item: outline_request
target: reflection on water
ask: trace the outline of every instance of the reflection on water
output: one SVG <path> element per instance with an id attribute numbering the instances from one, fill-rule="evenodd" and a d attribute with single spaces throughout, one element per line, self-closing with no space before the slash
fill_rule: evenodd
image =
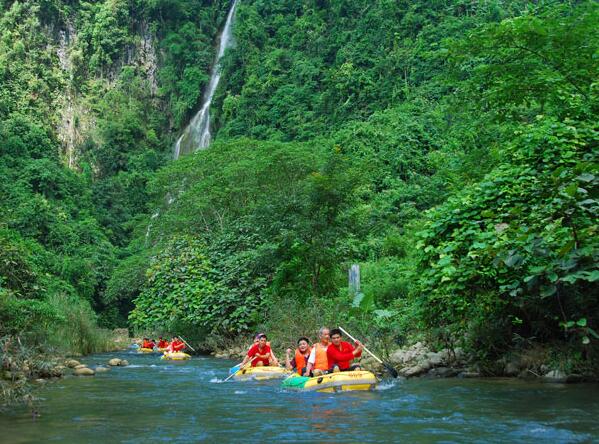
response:
<path id="1" fill-rule="evenodd" d="M 118 367 L 90 378 L 68 378 L 49 385 L 40 391 L 39 417 L 34 421 L 30 412 L 24 409 L 0 416 L 0 443 L 33 443 L 46 442 L 79 443 L 115 442 L 148 444 L 155 442 L 274 442 L 355 443 L 394 442 L 417 443 L 442 442 L 469 442 L 552 443 L 599 442 L 599 385 L 546 385 L 507 380 L 433 380 L 385 381 L 375 391 L 334 394 L 300 393 L 280 390 L 278 381 L 210 383 L 225 379 L 232 362 L 202 357 L 180 362 L 163 362 L 155 355 L 122 354 L 117 357 L 128 358 L 130 367 Z M 111 355 L 95 355 L 82 360 L 89 365 L 105 363 Z"/>

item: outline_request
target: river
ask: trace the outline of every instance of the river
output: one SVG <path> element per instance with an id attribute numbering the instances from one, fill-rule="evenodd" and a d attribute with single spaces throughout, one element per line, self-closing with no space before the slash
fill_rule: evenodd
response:
<path id="1" fill-rule="evenodd" d="M 0 443 L 95 443 L 108 442 L 137 443 L 242 442 L 246 443 L 283 442 L 340 443 L 428 443 L 432 442 L 459 443 L 507 442 L 512 443 L 553 443 L 599 442 L 599 385 L 591 384 L 572 385 L 527 383 L 515 380 L 417 379 L 382 382 L 376 391 L 331 394 L 284 392 L 279 387 L 279 381 L 249 382 L 222 382 L 233 362 L 209 357 L 195 357 L 190 361 L 174 362 L 160 361 L 158 356 L 124 352 L 89 356 L 80 360 L 90 366 L 105 363 L 111 356 L 130 360 L 129 367 L 117 367 L 93 377 L 66 377 L 39 390 L 39 416 L 34 419 L 30 411 L 23 408 L 0 415 Z"/>

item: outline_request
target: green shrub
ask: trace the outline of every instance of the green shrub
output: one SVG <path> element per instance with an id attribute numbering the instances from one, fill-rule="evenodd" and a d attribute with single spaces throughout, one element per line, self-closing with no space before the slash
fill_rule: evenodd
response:
<path id="1" fill-rule="evenodd" d="M 599 183 L 596 154 L 592 148 L 598 142 L 596 128 L 587 122 L 566 121 L 562 123 L 550 118 L 542 118 L 516 138 L 510 148 L 511 161 L 497 168 L 478 185 L 468 188 L 431 213 L 418 246 L 423 252 L 418 269 L 420 292 L 419 300 L 428 326 L 453 326 L 456 331 L 469 333 L 470 340 L 482 349 L 501 348 L 510 343 L 512 333 L 544 339 L 558 336 L 561 324 L 576 333 L 576 321 L 583 318 L 588 319 L 588 326 L 597 326 L 599 309 L 594 289 L 599 278 L 597 263 L 599 249 L 596 220 L 598 205 L 594 198 Z M 586 344 L 594 334 L 589 331 L 581 340 Z"/>

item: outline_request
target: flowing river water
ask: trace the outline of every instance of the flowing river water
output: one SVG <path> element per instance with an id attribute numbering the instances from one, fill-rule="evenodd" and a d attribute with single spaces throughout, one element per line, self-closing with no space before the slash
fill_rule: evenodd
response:
<path id="1" fill-rule="evenodd" d="M 271 443 L 286 442 L 338 443 L 432 443 L 479 443 L 498 442 L 521 443 L 554 443 L 599 442 L 599 386 L 594 384 L 569 385 L 530 383 L 512 380 L 422 379 L 383 381 L 375 391 L 331 394 L 286 392 L 280 389 L 280 381 L 246 382 L 222 382 L 233 362 L 209 357 L 197 357 L 181 362 L 161 361 L 158 355 L 137 355 L 133 351 L 89 356 L 80 360 L 90 366 L 105 364 L 111 356 L 129 360 L 129 367 L 117 367 L 93 377 L 66 377 L 39 390 L 38 416 L 34 418 L 28 409 L 22 408 L 0 416 L 0 443 L 91 443 L 218 442 Z"/>

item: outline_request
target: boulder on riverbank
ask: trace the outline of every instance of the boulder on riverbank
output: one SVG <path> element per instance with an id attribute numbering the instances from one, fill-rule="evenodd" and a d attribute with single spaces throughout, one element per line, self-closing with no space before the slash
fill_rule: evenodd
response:
<path id="1" fill-rule="evenodd" d="M 79 365 L 82 364 L 78 361 L 73 359 L 69 359 L 65 361 L 64 365 L 69 368 L 75 368 Z"/>
<path id="2" fill-rule="evenodd" d="M 462 370 L 465 365 L 465 354 L 461 348 L 449 349 L 443 349 L 436 351 L 430 350 L 428 346 L 421 342 L 417 342 L 411 346 L 395 350 L 389 355 L 389 360 L 397 368 L 400 375 L 407 377 L 425 376 L 438 377 L 454 377 Z"/>

